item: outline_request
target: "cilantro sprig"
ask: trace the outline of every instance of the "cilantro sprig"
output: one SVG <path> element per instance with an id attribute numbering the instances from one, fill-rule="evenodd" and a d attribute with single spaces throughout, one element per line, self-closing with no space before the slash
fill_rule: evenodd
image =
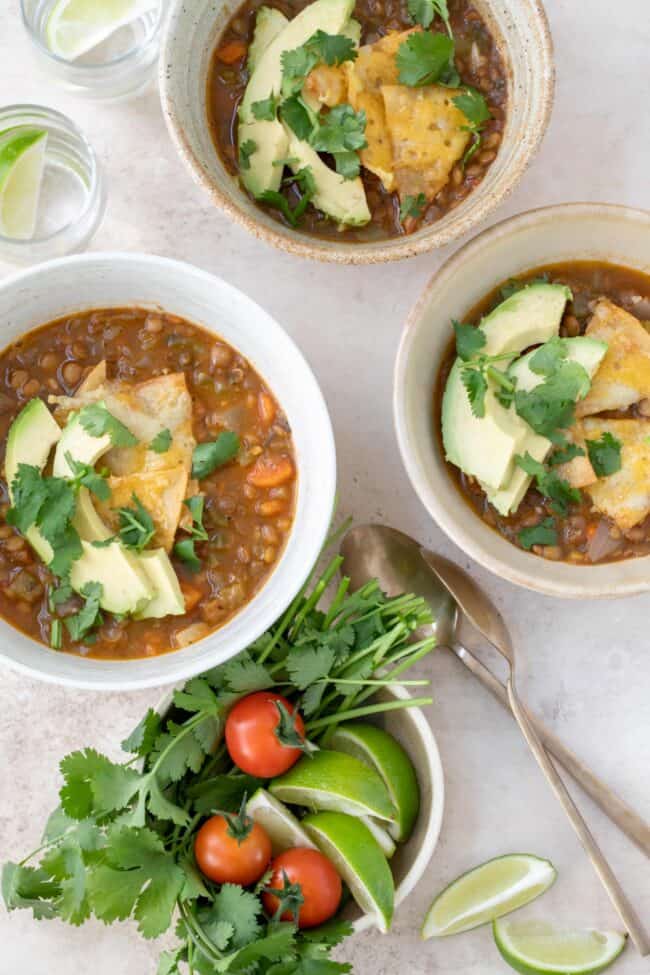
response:
<path id="1" fill-rule="evenodd" d="M 6 521 L 24 534 L 33 526 L 37 527 L 41 534 L 51 546 L 53 554 L 49 567 L 54 574 L 61 577 L 67 577 L 73 562 L 79 558 L 83 552 L 80 538 L 72 523 L 76 508 L 76 489 L 64 478 L 43 476 L 38 467 L 26 464 L 20 464 L 11 485 L 13 503 L 6 515 Z"/>
<path id="2" fill-rule="evenodd" d="M 79 422 L 85 431 L 95 438 L 108 434 L 113 445 L 117 447 L 126 447 L 138 445 L 138 440 L 125 425 L 112 414 L 108 410 L 104 403 L 98 402 L 83 407 L 78 414 Z"/>
<path id="3" fill-rule="evenodd" d="M 554 520 L 551 516 L 542 520 L 536 525 L 525 528 L 520 531 L 517 536 L 520 544 L 525 550 L 531 550 L 535 545 L 548 546 L 553 546 L 557 545 L 558 539 L 558 534 Z"/>
<path id="4" fill-rule="evenodd" d="M 183 501 L 193 517 L 190 532 L 190 537 L 179 540 L 174 547 L 174 553 L 193 573 L 201 570 L 201 562 L 195 551 L 195 543 L 208 540 L 208 534 L 203 524 L 204 500 L 204 495 L 195 495 Z"/>
<path id="5" fill-rule="evenodd" d="M 599 478 L 610 476 L 620 470 L 622 465 L 621 455 L 622 449 L 622 444 L 610 431 L 605 431 L 600 438 L 592 440 L 586 439 L 587 452 L 594 471 Z"/>
<path id="6" fill-rule="evenodd" d="M 535 459 L 527 452 L 524 456 L 516 455 L 515 462 L 526 473 L 535 479 L 537 489 L 541 494 L 550 499 L 550 507 L 557 514 L 561 516 L 567 516 L 570 504 L 579 504 L 582 498 L 581 492 L 572 486 L 555 471 L 546 467 L 540 462 Z"/>
<path id="7" fill-rule="evenodd" d="M 235 458 L 240 448 L 240 441 L 238 435 L 231 431 L 222 431 L 215 440 L 202 443 L 195 446 L 192 458 L 192 477 L 200 480 L 206 478 L 219 467 Z"/>
<path id="8" fill-rule="evenodd" d="M 141 552 L 151 540 L 155 533 L 155 525 L 151 516 L 135 493 L 132 496 L 133 507 L 122 507 L 118 509 L 118 514 L 120 527 L 119 532 L 119 538 L 126 548 Z"/>
<path id="9" fill-rule="evenodd" d="M 482 132 L 487 122 L 492 117 L 485 97 L 475 89 L 468 86 L 461 93 L 452 99 L 453 103 L 463 114 L 468 122 L 462 128 L 473 136 L 470 144 L 463 156 L 462 161 L 464 167 L 480 147 L 482 139 Z"/>
<path id="10" fill-rule="evenodd" d="M 427 199 L 424 193 L 420 192 L 417 196 L 409 195 L 405 196 L 400 205 L 400 222 L 403 223 L 407 218 L 420 219 L 427 205 Z"/>
<path id="11" fill-rule="evenodd" d="M 479 418 L 485 417 L 485 400 L 488 389 L 488 379 L 491 379 L 496 388 L 496 396 L 504 406 L 509 407 L 515 393 L 515 380 L 496 368 L 495 364 L 503 360 L 512 360 L 512 353 L 489 356 L 480 353 L 486 343 L 485 333 L 479 328 L 453 320 L 452 325 L 455 333 L 457 355 L 462 362 L 461 371 L 461 380 L 466 390 L 473 415 Z"/>
<path id="12" fill-rule="evenodd" d="M 450 37 L 453 37 L 449 13 L 447 0 L 408 0 L 408 12 L 413 22 L 420 25 L 426 29 L 431 25 L 435 17 L 439 16 L 443 23 Z"/>
<path id="13" fill-rule="evenodd" d="M 411 87 L 419 87 L 439 82 L 451 85 L 457 84 L 459 79 L 454 64 L 455 45 L 451 37 L 446 34 L 424 31 L 413 33 L 400 45 L 395 58 L 399 73 L 398 77 L 399 83 Z"/>

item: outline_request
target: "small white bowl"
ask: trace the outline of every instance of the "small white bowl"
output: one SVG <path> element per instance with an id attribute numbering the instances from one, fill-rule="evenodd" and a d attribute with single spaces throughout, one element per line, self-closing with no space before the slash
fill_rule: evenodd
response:
<path id="1" fill-rule="evenodd" d="M 433 400 L 438 371 L 451 339 L 451 319 L 462 321 L 467 312 L 503 281 L 543 265 L 577 260 L 609 262 L 650 273 L 650 213 L 607 204 L 568 204 L 539 209 L 513 217 L 485 231 L 457 251 L 431 279 L 406 322 L 394 370 L 394 420 L 402 458 L 413 487 L 434 520 L 468 556 L 506 580 L 547 595 L 577 598 L 630 595 L 650 590 L 650 562 L 648 556 L 590 567 L 550 561 L 525 552 L 507 541 L 472 512 L 453 481 L 443 455 L 438 431 L 433 428 Z"/>
<path id="2" fill-rule="evenodd" d="M 261 635 L 281 614 L 302 585 L 316 561 L 329 528 L 336 490 L 336 456 L 331 423 L 320 388 L 307 362 L 284 330 L 256 303 L 223 280 L 190 265 L 160 257 L 127 253 L 95 253 L 51 261 L 4 280 L 0 285 L 0 345 L 5 346 L 35 327 L 74 312 L 101 307 L 140 306 L 158 308 L 185 318 L 224 338 L 247 358 L 277 396 L 291 425 L 297 458 L 298 490 L 294 523 L 284 551 L 272 575 L 252 600 L 230 621 L 204 639 L 185 648 L 158 656 L 126 661 L 99 660 L 55 651 L 38 643 L 0 619 L 0 656 L 10 665 L 34 677 L 57 683 L 97 690 L 130 690 L 180 681 L 227 660 Z"/>
<path id="3" fill-rule="evenodd" d="M 444 775 L 436 738 L 421 708 L 404 708 L 377 715 L 368 720 L 384 729 L 396 738 L 406 751 L 414 765 L 420 791 L 420 809 L 413 833 L 405 844 L 399 845 L 390 863 L 395 882 L 395 911 L 407 899 L 422 878 L 437 846 L 444 812 Z M 354 902 L 349 903 L 342 915 L 353 923 L 355 933 L 376 927 L 376 920 L 370 915 L 362 914 Z M 406 699 L 410 696 L 403 686 L 395 685 L 385 688 L 376 696 L 376 700 Z M 158 703 L 157 710 L 162 716 L 171 707 L 173 693 L 169 692 Z"/>
<path id="4" fill-rule="evenodd" d="M 507 70 L 509 103 L 506 124 L 498 155 L 483 180 L 462 203 L 439 220 L 410 235 L 366 243 L 326 240 L 283 226 L 254 203 L 225 168 L 213 144 L 207 118 L 206 100 L 208 74 L 213 50 L 229 19 L 241 4 L 233 0 L 176 0 L 172 7 L 161 50 L 159 79 L 163 113 L 173 142 L 195 181 L 206 189 L 214 203 L 258 237 L 290 253 L 322 261 L 350 264 L 369 264 L 402 259 L 439 248 L 471 230 L 491 213 L 517 185 L 537 150 L 547 128 L 553 102 L 555 77 L 551 36 L 541 0 L 476 0 L 476 5 L 498 43 Z"/>

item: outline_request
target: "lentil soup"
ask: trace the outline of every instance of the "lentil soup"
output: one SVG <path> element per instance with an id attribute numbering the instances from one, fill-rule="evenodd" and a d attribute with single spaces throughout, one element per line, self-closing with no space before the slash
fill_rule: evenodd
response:
<path id="1" fill-rule="evenodd" d="M 576 403 L 578 419 L 568 430 L 572 444 L 590 447 L 582 456 L 556 468 L 575 495 L 567 494 L 561 511 L 552 497 L 540 489 L 540 481 L 532 481 L 516 510 L 504 515 L 494 507 L 479 479 L 447 460 L 448 471 L 473 512 L 509 542 L 547 559 L 579 565 L 588 565 L 650 555 L 650 396 L 649 373 L 645 364 L 650 353 L 650 277 L 635 270 L 599 262 L 569 262 L 538 268 L 496 289 L 470 311 L 465 321 L 474 326 L 497 307 L 511 290 L 539 280 L 568 286 L 572 295 L 562 314 L 559 331 L 560 339 L 574 339 L 582 336 L 609 340 L 608 352 L 592 378 L 592 387 L 584 403 L 596 398 L 590 407 Z M 434 396 L 434 425 L 444 450 L 442 429 L 443 399 L 458 347 L 452 340 L 439 373 Z M 619 380 L 630 383 L 625 402 L 617 402 Z M 609 458 L 591 450 L 593 443 L 609 448 Z M 583 467 L 591 460 L 598 477 L 592 472 L 584 476 Z M 641 481 L 633 481 L 633 471 L 640 467 L 644 474 Z M 576 426 L 581 424 L 582 441 L 575 434 Z M 602 470 L 595 464 L 599 456 Z M 599 440 L 584 440 L 599 435 Z"/>
<path id="2" fill-rule="evenodd" d="M 73 592 L 62 573 L 57 579 L 25 539 L 27 521 L 16 527 L 17 484 L 0 483 L 0 613 L 8 622 L 30 636 L 63 651 L 107 659 L 131 659 L 166 653 L 202 638 L 238 613 L 264 584 L 278 562 L 291 529 L 296 489 L 296 463 L 289 424 L 272 392 L 244 357 L 219 337 L 174 315 L 137 308 L 113 308 L 84 312 L 54 321 L 28 333 L 1 353 L 0 428 L 3 472 L 12 423 L 30 401 L 43 410 L 55 409 L 45 420 L 63 426 L 62 440 L 76 415 L 97 416 L 114 439 L 94 469 L 65 455 L 75 474 L 74 490 L 84 484 L 108 527 L 100 539 L 89 543 L 97 554 L 117 547 L 130 566 L 142 556 L 153 555 L 165 564 L 169 591 L 177 594 L 176 607 L 167 615 L 160 608 L 148 619 L 141 603 L 133 614 L 106 611 L 100 602 L 101 585 Z M 156 436 L 134 447 L 137 412 L 124 408 L 121 424 L 112 412 L 138 394 L 137 405 L 153 400 L 161 415 L 142 414 Z M 69 488 L 48 460 L 37 486 Z M 83 536 L 76 510 L 68 529 Z M 187 417 L 179 419 L 180 404 L 188 403 Z M 89 425 L 84 428 L 97 438 L 100 430 Z M 81 560 L 72 563 L 71 579 Z"/>
<path id="3" fill-rule="evenodd" d="M 476 7 L 468 0 L 449 0 L 449 28 L 454 44 L 453 62 L 459 89 L 472 90 L 483 96 L 489 115 L 480 122 L 480 138 L 470 151 L 458 154 L 442 182 L 427 190 L 416 207 L 416 189 L 387 188 L 361 151 L 361 177 L 370 215 L 365 224 L 357 226 L 336 219 L 312 205 L 307 206 L 299 220 L 300 230 L 323 238 L 363 242 L 379 241 L 411 233 L 438 220 L 461 203 L 482 180 L 497 154 L 505 125 L 507 108 L 507 73 L 499 46 Z M 251 74 L 247 62 L 260 8 L 272 8 L 291 20 L 313 0 L 246 0 L 229 21 L 216 46 L 209 71 L 207 96 L 208 122 L 215 147 L 226 169 L 236 178 L 245 176 L 238 136 L 238 113 Z M 352 16 L 361 26 L 361 53 L 388 36 L 414 30 L 414 22 L 408 11 L 408 0 L 357 0 Z M 280 192 L 291 210 L 300 204 L 305 189 L 286 169 Z M 286 226 L 297 226 L 284 205 L 264 203 L 258 197 L 256 201 L 270 216 Z M 437 17 L 430 26 L 432 32 L 444 32 L 445 26 Z M 375 130 L 376 120 L 369 116 L 366 129 L 368 140 Z M 432 118 L 429 128 L 438 130 L 438 120 Z M 448 138 L 440 152 L 444 155 L 450 145 Z M 332 156 L 326 154 L 325 158 L 331 169 Z M 323 105 L 332 109 L 333 97 Z M 429 89 L 420 88 L 403 90 L 424 92 Z M 408 110 L 401 109 L 402 116 L 411 114 Z M 425 127 L 420 117 L 417 128 Z M 441 128 L 448 127 L 443 117 Z"/>

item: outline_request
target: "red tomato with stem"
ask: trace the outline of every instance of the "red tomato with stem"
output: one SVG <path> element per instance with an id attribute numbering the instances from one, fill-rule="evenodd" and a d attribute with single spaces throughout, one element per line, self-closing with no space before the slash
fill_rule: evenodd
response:
<path id="1" fill-rule="evenodd" d="M 225 728 L 225 740 L 230 757 L 240 770 L 255 777 L 266 779 L 283 774 L 297 762 L 305 746 L 305 729 L 303 719 L 290 702 L 281 695 L 265 690 L 248 695 L 237 702 L 228 715 Z"/>
<path id="2" fill-rule="evenodd" d="M 330 919 L 338 909 L 342 894 L 342 885 L 340 877 L 330 860 L 317 850 L 306 848 L 294 848 L 279 855 L 271 864 L 272 876 L 262 895 L 263 904 L 268 915 L 274 918 L 280 908 L 285 908 L 279 917 L 284 921 L 294 921 L 296 908 L 298 912 L 298 927 L 303 928 L 315 927 Z M 282 892 L 282 897 L 270 892 L 270 888 Z"/>
<path id="3" fill-rule="evenodd" d="M 195 838 L 194 850 L 197 866 L 206 877 L 218 884 L 230 883 L 246 886 L 256 883 L 262 876 L 267 868 L 272 856 L 271 841 L 265 829 L 247 816 L 242 801 L 242 807 L 237 815 L 225 814 L 214 815 L 201 826 Z"/>

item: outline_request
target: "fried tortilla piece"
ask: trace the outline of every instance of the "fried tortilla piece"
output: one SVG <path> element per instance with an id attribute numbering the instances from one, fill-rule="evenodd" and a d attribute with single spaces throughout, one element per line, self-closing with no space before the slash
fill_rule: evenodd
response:
<path id="1" fill-rule="evenodd" d="M 577 421 L 570 430 L 566 432 L 568 441 L 575 444 L 584 450 L 584 455 L 576 457 L 564 464 L 556 466 L 558 475 L 569 483 L 571 487 L 581 489 L 595 482 L 597 477 L 587 453 L 583 429 L 581 422 Z"/>
<path id="2" fill-rule="evenodd" d="M 100 360 L 91 370 L 80 385 L 77 391 L 77 396 L 89 392 L 106 383 L 107 377 L 107 367 L 106 360 Z"/>
<path id="3" fill-rule="evenodd" d="M 596 303 L 593 314 L 585 333 L 589 337 L 605 341 L 608 345 L 608 350 L 594 378 L 588 395 L 576 406 L 576 416 L 583 417 L 610 410 L 624 410 L 643 399 L 650 397 L 650 335 L 636 318 L 604 297 Z"/>
<path id="4" fill-rule="evenodd" d="M 428 201 L 433 200 L 448 181 L 454 164 L 462 158 L 470 138 L 465 115 L 454 105 L 453 98 L 460 91 L 435 85 L 413 88 L 400 85 L 383 85 L 382 92 L 385 109 L 386 126 L 390 136 L 393 162 L 394 184 L 402 200 L 407 196 L 417 196 L 422 192 Z"/>
<path id="5" fill-rule="evenodd" d="M 314 68 L 307 77 L 303 86 L 303 94 L 313 108 L 318 111 L 321 106 L 333 107 L 347 101 L 347 74 L 343 66 L 321 64 Z"/>
<path id="6" fill-rule="evenodd" d="M 625 533 L 650 515 L 650 422 L 637 419 L 604 419 L 590 418 L 583 421 L 584 436 L 588 439 L 599 439 L 608 431 L 622 444 L 621 457 L 621 469 L 613 474 L 599 479 L 587 488 L 595 508 L 608 517 Z"/>
<path id="7" fill-rule="evenodd" d="M 119 508 L 134 508 L 134 493 L 150 515 L 155 525 L 155 534 L 148 546 L 163 546 L 168 553 L 172 548 L 184 501 L 187 495 L 188 478 L 185 471 L 177 469 L 162 470 L 131 474 L 121 477 L 108 477 L 108 484 L 111 490 L 111 496 L 107 501 L 101 502 L 95 499 L 96 506 L 103 519 L 116 531 L 120 529 Z"/>

